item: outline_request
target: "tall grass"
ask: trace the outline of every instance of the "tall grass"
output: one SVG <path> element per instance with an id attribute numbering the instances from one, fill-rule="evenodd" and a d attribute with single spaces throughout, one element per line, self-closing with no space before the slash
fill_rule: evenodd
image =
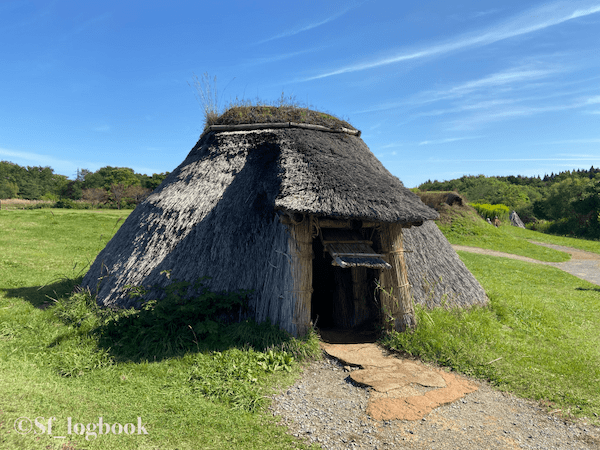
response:
<path id="1" fill-rule="evenodd" d="M 471 203 L 470 206 L 472 206 L 483 218 L 492 220 L 497 217 L 502 221 L 507 222 L 509 219 L 509 210 L 508 206 L 501 204 L 493 204 Z"/>
<path id="2" fill-rule="evenodd" d="M 292 95 L 286 95 L 282 92 L 280 97 L 271 101 L 259 98 L 253 99 L 240 98 L 237 96 L 227 102 L 222 101 L 226 86 L 221 93 L 217 87 L 217 78 L 206 73 L 199 78 L 194 75 L 192 86 L 196 91 L 196 97 L 203 113 L 205 130 L 212 125 L 229 125 L 255 123 L 280 123 L 289 122 L 308 123 L 338 129 L 342 127 L 350 129 L 355 128 L 347 122 L 327 112 L 314 111 L 312 105 L 303 105 Z"/>

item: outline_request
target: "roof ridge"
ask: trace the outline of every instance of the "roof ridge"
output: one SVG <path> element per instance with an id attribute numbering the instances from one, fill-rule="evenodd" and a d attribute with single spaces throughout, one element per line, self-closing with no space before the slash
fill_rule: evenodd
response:
<path id="1" fill-rule="evenodd" d="M 359 130 L 352 130 L 345 127 L 342 127 L 338 129 L 330 128 L 319 125 L 290 122 L 275 122 L 273 123 L 251 123 L 231 125 L 210 125 L 208 128 L 209 131 L 242 131 L 275 128 L 301 128 L 327 132 L 340 133 L 344 133 L 360 137 L 362 132 Z"/>

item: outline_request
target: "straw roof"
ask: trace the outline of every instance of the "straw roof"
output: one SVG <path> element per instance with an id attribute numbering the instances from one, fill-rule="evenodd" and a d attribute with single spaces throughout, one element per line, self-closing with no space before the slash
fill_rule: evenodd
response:
<path id="1" fill-rule="evenodd" d="M 288 267 L 289 232 L 277 216 L 283 212 L 308 214 L 337 218 L 399 223 L 409 226 L 437 217 L 437 212 L 425 205 L 382 165 L 359 137 L 343 133 L 332 133 L 296 128 L 279 128 L 249 131 L 205 132 L 186 158 L 143 203 L 137 207 L 93 263 L 82 284 L 97 293 L 99 304 L 132 307 L 139 300 L 127 298 L 127 286 L 159 287 L 170 283 L 164 271 L 170 273 L 170 280 L 193 281 L 202 276 L 211 277 L 207 284 L 211 290 L 250 289 L 254 291 L 251 307 L 262 309 L 255 314 L 258 321 L 268 317 L 276 324 L 278 315 L 287 315 L 294 305 L 283 298 L 283 293 L 294 290 Z M 159 296 L 160 292 L 152 288 L 147 296 Z"/>
<path id="2" fill-rule="evenodd" d="M 483 288 L 460 259 L 450 244 L 433 221 L 427 221 L 421 226 L 403 230 L 404 245 L 408 279 L 412 287 L 412 295 L 416 302 L 426 307 L 447 306 L 455 306 L 464 307 L 487 304 L 488 299 Z"/>

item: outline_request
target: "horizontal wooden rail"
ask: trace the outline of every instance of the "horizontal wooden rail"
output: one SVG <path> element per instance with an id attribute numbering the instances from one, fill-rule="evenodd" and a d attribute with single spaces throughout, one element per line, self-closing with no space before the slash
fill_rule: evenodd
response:
<path id="1" fill-rule="evenodd" d="M 343 127 L 339 129 L 333 129 L 318 125 L 290 122 L 284 122 L 282 123 L 262 123 L 248 124 L 226 125 L 212 125 L 208 127 L 210 131 L 243 131 L 278 128 L 299 128 L 336 133 L 344 133 L 360 137 L 362 131 L 358 130 L 353 130 Z"/>

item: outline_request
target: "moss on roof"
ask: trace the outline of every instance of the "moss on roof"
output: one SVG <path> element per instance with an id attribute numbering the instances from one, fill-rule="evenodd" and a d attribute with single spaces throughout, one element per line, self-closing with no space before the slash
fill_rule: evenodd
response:
<path id="1" fill-rule="evenodd" d="M 347 122 L 329 114 L 295 106 L 244 105 L 242 106 L 234 106 L 228 109 L 222 114 L 207 121 L 207 127 L 213 125 L 232 125 L 262 123 L 283 123 L 290 122 L 303 123 L 323 126 L 332 129 L 336 129 L 347 128 L 353 130 L 357 129 Z"/>

